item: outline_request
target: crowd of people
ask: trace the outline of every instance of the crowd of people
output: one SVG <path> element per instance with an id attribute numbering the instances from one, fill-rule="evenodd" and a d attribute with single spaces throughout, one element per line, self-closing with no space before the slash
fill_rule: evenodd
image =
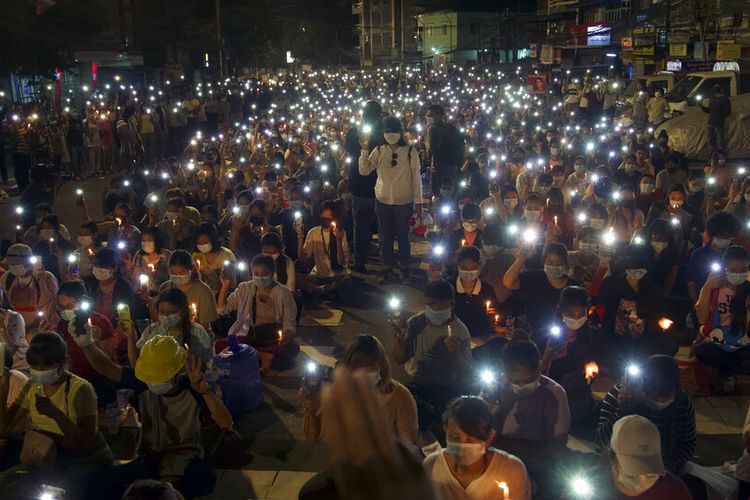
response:
<path id="1" fill-rule="evenodd" d="M 747 329 L 750 175 L 717 152 L 708 165 L 691 164 L 647 124 L 626 127 L 611 116 L 564 104 L 561 84 L 540 95 L 528 92 L 522 71 L 469 67 L 265 73 L 242 79 L 133 88 L 118 78 L 81 97 L 75 92 L 53 112 L 41 105 L 9 107 L 3 125 L 21 198 L 16 210 L 15 235 L 1 262 L 0 340 L 5 363 L 0 381 L 0 492 L 5 499 L 40 486 L 65 489 L 67 498 L 145 498 L 148 490 L 164 498 L 192 498 L 210 493 L 216 481 L 210 456 L 249 408 L 237 401 L 262 400 L 262 385 L 241 383 L 299 365 L 296 328 L 304 309 L 343 304 L 376 271 L 391 334 L 357 336 L 347 347 L 331 380 L 315 362 L 306 365 L 300 396 L 305 435 L 329 443 L 333 467 L 306 484 L 300 498 L 505 498 L 707 498 L 706 484 L 689 472 L 696 444 L 695 415 L 674 356 L 682 345 L 709 371 L 711 391 L 734 393 L 738 375 L 750 371 L 750 340 Z M 76 190 L 77 226 L 65 227 L 54 210 L 60 175 L 76 179 L 98 175 L 107 186 L 102 201 Z M 133 460 L 116 465 L 104 426 L 113 434 L 132 428 L 141 433 Z M 423 308 L 409 317 L 400 300 L 406 289 L 423 289 Z M 591 442 L 597 455 L 578 454 L 566 447 L 570 435 Z M 584 84 L 606 95 L 609 80 L 591 75 Z M 613 381 L 603 402 L 594 397 L 592 382 Z M 88 209 L 100 201 L 103 220 L 93 220 Z M 423 240 L 431 251 L 412 256 L 412 246 Z M 396 381 L 392 365 L 402 366 L 408 378 Z M 381 259 L 374 259 L 370 248 L 376 233 Z M 741 482 L 741 499 L 749 496 L 750 483 Z M 242 370 L 225 368 L 231 356 Z"/>

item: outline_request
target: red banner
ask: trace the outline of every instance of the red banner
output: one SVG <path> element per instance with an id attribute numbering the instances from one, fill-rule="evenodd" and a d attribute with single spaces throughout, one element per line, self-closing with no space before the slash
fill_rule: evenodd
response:
<path id="1" fill-rule="evenodd" d="M 548 74 L 537 74 L 535 75 L 527 75 L 527 88 L 528 92 L 533 93 L 545 93 L 547 89 L 548 83 Z"/>

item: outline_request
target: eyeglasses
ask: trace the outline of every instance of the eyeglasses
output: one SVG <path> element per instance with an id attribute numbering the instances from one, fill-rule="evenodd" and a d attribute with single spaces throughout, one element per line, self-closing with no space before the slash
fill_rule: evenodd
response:
<path id="1" fill-rule="evenodd" d="M 398 159 L 397 153 L 392 153 L 392 158 L 391 165 L 392 167 L 396 167 L 397 163 L 397 157 Z"/>

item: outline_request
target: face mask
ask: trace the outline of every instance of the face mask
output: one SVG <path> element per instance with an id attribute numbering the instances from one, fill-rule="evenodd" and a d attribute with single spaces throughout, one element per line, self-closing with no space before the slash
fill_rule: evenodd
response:
<path id="1" fill-rule="evenodd" d="M 93 242 L 93 237 L 91 236 L 78 236 L 77 240 L 80 247 L 88 247 L 92 246 Z"/>
<path id="2" fill-rule="evenodd" d="M 545 274 L 550 278 L 557 279 L 561 278 L 565 272 L 565 266 L 558 266 L 548 265 L 544 264 L 544 270 Z"/>
<path id="3" fill-rule="evenodd" d="M 300 210 L 304 208 L 304 200 L 290 200 L 290 205 L 293 209 Z"/>
<path id="4" fill-rule="evenodd" d="M 174 285 L 180 286 L 188 283 L 190 279 L 191 275 L 190 271 L 189 273 L 184 275 L 180 275 L 170 274 L 170 279 Z"/>
<path id="5" fill-rule="evenodd" d="M 715 238 L 713 239 L 713 243 L 718 249 L 723 249 L 730 245 L 731 241 L 732 241 L 730 237 L 730 239 L 725 239 Z"/>
<path id="6" fill-rule="evenodd" d="M 95 278 L 99 281 L 104 281 L 112 278 L 113 274 L 113 270 L 105 268 L 97 267 L 93 267 L 92 272 Z"/>
<path id="7" fill-rule="evenodd" d="M 584 171 L 585 166 L 582 164 L 575 164 L 574 167 L 575 172 L 579 173 L 583 171 Z"/>
<path id="8" fill-rule="evenodd" d="M 683 205 L 683 201 L 681 200 L 674 200 L 670 199 L 669 202 L 671 207 L 676 208 L 678 208 L 682 206 Z"/>
<path id="9" fill-rule="evenodd" d="M 165 315 L 159 314 L 159 321 L 162 326 L 167 330 L 168 330 L 176 326 L 180 323 L 181 318 L 179 313 L 173 313 L 175 314 Z"/>
<path id="10" fill-rule="evenodd" d="M 368 375 L 370 379 L 373 386 L 375 387 L 379 384 L 381 380 L 381 376 L 380 371 L 375 371 L 377 372 L 369 372 Z"/>
<path id="11" fill-rule="evenodd" d="M 60 311 L 59 315 L 63 320 L 68 321 L 72 320 L 75 316 L 75 310 L 71 309 L 66 309 L 61 311 Z"/>
<path id="12" fill-rule="evenodd" d="M 466 222 L 465 221 L 462 225 L 465 231 L 471 233 L 471 232 L 475 232 L 477 229 L 477 224 Z"/>
<path id="13" fill-rule="evenodd" d="M 538 379 L 530 383 L 522 385 L 511 384 L 511 388 L 516 395 L 520 398 L 528 396 L 534 393 L 540 386 L 540 380 Z"/>
<path id="14" fill-rule="evenodd" d="M 457 465 L 470 465 L 475 463 L 483 457 L 485 453 L 485 445 L 482 443 L 466 443 L 456 442 L 448 440 L 446 443 L 446 451 Z"/>
<path id="15" fill-rule="evenodd" d="M 488 258 L 492 258 L 496 256 L 499 252 L 501 247 L 496 245 L 489 245 L 485 244 L 482 248 L 482 253 Z"/>
<path id="16" fill-rule="evenodd" d="M 541 215 L 541 211 L 537 210 L 531 210 L 527 209 L 524 211 L 525 217 L 529 221 L 533 220 L 537 220 L 539 219 Z"/>
<path id="17" fill-rule="evenodd" d="M 199 252 L 204 254 L 209 253 L 213 249 L 213 245 L 210 243 L 206 244 L 196 245 Z"/>
<path id="18" fill-rule="evenodd" d="M 674 398 L 670 399 L 670 400 L 662 402 L 658 402 L 646 399 L 646 406 L 655 411 L 662 411 L 668 407 L 674 402 Z"/>
<path id="19" fill-rule="evenodd" d="M 273 276 L 252 276 L 252 282 L 259 288 L 266 288 L 270 287 L 273 281 Z"/>
<path id="20" fill-rule="evenodd" d="M 54 368 L 49 370 L 38 370 L 30 369 L 29 375 L 32 381 L 37 384 L 42 385 L 50 385 L 55 383 L 61 379 L 62 373 L 62 368 Z"/>
<path id="21" fill-rule="evenodd" d="M 651 242 L 651 245 L 653 249 L 654 249 L 656 253 L 660 253 L 661 252 L 667 247 L 668 243 L 664 242 Z"/>
<path id="22" fill-rule="evenodd" d="M 651 194 L 653 190 L 654 186 L 653 184 L 640 184 L 640 192 L 643 194 Z"/>
<path id="23" fill-rule="evenodd" d="M 549 192 L 550 188 L 549 186 L 537 186 L 535 190 L 534 191 L 539 194 L 541 195 L 545 195 Z"/>
<path id="24" fill-rule="evenodd" d="M 551 147 L 550 152 L 552 156 L 557 156 L 559 153 L 559 149 L 557 148 L 552 148 Z"/>
<path id="25" fill-rule="evenodd" d="M 737 286 L 745 282 L 747 277 L 747 273 L 726 273 L 726 276 L 728 283 L 734 286 Z"/>
<path id="26" fill-rule="evenodd" d="M 452 194 L 452 190 L 446 189 L 441 189 L 440 192 L 440 197 L 443 198 L 450 198 Z"/>
<path id="27" fill-rule="evenodd" d="M 250 219 L 251 224 L 255 226 L 260 226 L 264 224 L 264 218 L 261 216 L 251 216 Z"/>
<path id="28" fill-rule="evenodd" d="M 633 476 L 624 475 L 620 469 L 617 476 L 617 482 L 627 489 L 635 492 L 639 494 L 643 493 L 652 487 L 658 480 L 659 476 L 654 474 Z"/>
<path id="29" fill-rule="evenodd" d="M 590 226 L 595 229 L 603 229 L 606 222 L 602 219 L 596 219 L 592 218 L 590 221 Z"/>
<path id="30" fill-rule="evenodd" d="M 625 172 L 630 173 L 634 171 L 635 170 L 635 166 L 632 164 L 625 164 L 624 167 Z"/>
<path id="31" fill-rule="evenodd" d="M 165 219 L 168 220 L 176 220 L 178 217 L 180 215 L 176 212 L 166 212 L 165 215 Z"/>
<path id="32" fill-rule="evenodd" d="M 691 193 L 696 193 L 700 192 L 703 188 L 703 185 L 700 183 L 694 182 L 696 183 L 689 183 L 689 189 Z"/>
<path id="33" fill-rule="evenodd" d="M 26 266 L 22 264 L 18 265 L 11 265 L 9 270 L 11 274 L 12 274 L 17 277 L 19 277 L 25 275 L 27 271 L 26 270 Z"/>
<path id="34" fill-rule="evenodd" d="M 461 280 L 468 281 L 472 281 L 476 280 L 479 275 L 479 270 L 459 270 L 458 273 L 459 273 L 459 277 Z"/>
<path id="35" fill-rule="evenodd" d="M 238 215 L 245 215 L 249 213 L 249 205 L 237 205 L 238 211 Z"/>
<path id="36" fill-rule="evenodd" d="M 435 310 L 425 305 L 425 315 L 429 322 L 435 325 L 441 325 L 449 320 L 452 316 L 452 309 L 439 310 Z"/>
<path id="37" fill-rule="evenodd" d="M 147 384 L 149 391 L 155 395 L 164 395 L 171 391 L 173 387 L 172 381 L 159 384 Z"/>
<path id="38" fill-rule="evenodd" d="M 147 254 L 152 254 L 155 250 L 155 242 L 151 241 L 142 241 L 141 243 L 141 247 L 143 251 Z"/>
<path id="39" fill-rule="evenodd" d="M 398 143 L 401 137 L 401 136 L 400 132 L 387 132 L 389 133 L 384 133 L 384 138 L 387 143 L 391 145 Z"/>
<path id="40" fill-rule="evenodd" d="M 507 200 L 503 200 L 503 203 L 506 208 L 511 209 L 511 210 L 516 208 L 518 204 L 518 200 L 516 199 L 505 199 Z"/>
<path id="41" fill-rule="evenodd" d="M 565 316 L 563 316 L 562 320 L 565 325 L 572 330 L 577 330 L 581 328 L 587 321 L 587 317 L 585 316 L 577 319 Z"/>
<path id="42" fill-rule="evenodd" d="M 40 232 L 40 238 L 44 240 L 48 240 L 55 237 L 55 230 L 53 229 L 42 229 Z"/>
<path id="43" fill-rule="evenodd" d="M 628 269 L 626 272 L 627 276 L 632 279 L 639 280 L 643 278 L 647 273 L 647 269 Z"/>
<path id="44" fill-rule="evenodd" d="M 585 243 L 581 242 L 580 244 L 579 242 L 579 249 L 583 254 L 590 255 L 595 254 L 598 250 L 598 245 L 594 243 Z"/>

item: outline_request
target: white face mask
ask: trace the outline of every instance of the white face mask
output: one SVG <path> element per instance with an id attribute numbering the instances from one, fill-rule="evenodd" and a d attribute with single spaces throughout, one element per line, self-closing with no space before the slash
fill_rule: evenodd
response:
<path id="1" fill-rule="evenodd" d="M 174 285 L 181 286 L 181 285 L 185 285 L 190 279 L 191 274 L 189 271 L 189 273 L 182 275 L 180 275 L 170 274 L 170 279 Z"/>
<path id="2" fill-rule="evenodd" d="M 501 248 L 500 246 L 496 245 L 489 245 L 485 244 L 482 248 L 482 253 L 485 257 L 490 258 L 492 258 L 496 256 L 499 252 Z"/>
<path id="3" fill-rule="evenodd" d="M 669 202 L 671 207 L 674 208 L 680 208 L 683 204 L 683 200 L 676 200 L 670 199 Z"/>
<path id="4" fill-rule="evenodd" d="M 477 224 L 466 222 L 465 221 L 462 225 L 465 231 L 468 232 L 475 232 L 477 229 Z"/>
<path id="5" fill-rule="evenodd" d="M 47 370 L 38 370 L 30 369 L 29 375 L 32 381 L 40 385 L 50 385 L 55 383 L 61 379 L 62 375 L 62 368 L 54 368 Z"/>
<path id="6" fill-rule="evenodd" d="M 155 242 L 151 241 L 142 241 L 141 244 L 142 251 L 148 254 L 154 253 L 155 249 Z"/>
<path id="7" fill-rule="evenodd" d="M 722 249 L 726 248 L 730 244 L 732 240 L 731 239 L 726 239 L 714 238 L 713 241 L 714 244 L 717 248 Z"/>
<path id="8" fill-rule="evenodd" d="M 173 387 L 172 381 L 164 383 L 158 384 L 147 384 L 149 391 L 156 395 L 163 395 L 168 393 Z"/>
<path id="9" fill-rule="evenodd" d="M 446 444 L 445 450 L 451 457 L 456 464 L 463 465 L 470 465 L 475 463 L 483 457 L 485 453 L 485 445 L 482 443 L 462 443 L 448 440 Z"/>
<path id="10" fill-rule="evenodd" d="M 213 245 L 210 243 L 206 244 L 201 244 L 197 245 L 197 248 L 199 252 L 204 254 L 209 253 L 213 249 Z"/>
<path id="11" fill-rule="evenodd" d="M 466 281 L 473 281 L 477 279 L 479 275 L 480 270 L 460 270 L 458 271 L 459 277 L 460 279 Z"/>
<path id="12" fill-rule="evenodd" d="M 534 220 L 539 220 L 539 219 L 541 215 L 541 211 L 537 210 L 531 210 L 527 209 L 524 211 L 525 217 L 526 219 L 530 221 Z"/>
<path id="13" fill-rule="evenodd" d="M 387 143 L 391 145 L 398 143 L 401 137 L 401 136 L 400 132 L 386 132 L 388 133 L 384 133 L 384 138 Z"/>
<path id="14" fill-rule="evenodd" d="M 579 243 L 579 249 L 582 254 L 589 255 L 596 254 L 598 250 L 598 245 L 594 243 L 586 243 L 583 242 Z"/>
<path id="15" fill-rule="evenodd" d="M 178 212 L 166 212 L 165 215 L 165 219 L 168 220 L 172 221 L 177 219 L 179 215 Z"/>
<path id="16" fill-rule="evenodd" d="M 506 208 L 511 209 L 515 209 L 518 204 L 518 200 L 516 199 L 504 199 L 503 202 Z"/>
<path id="17" fill-rule="evenodd" d="M 617 466 L 618 471 L 617 476 L 617 482 L 627 489 L 635 492 L 640 495 L 652 487 L 658 480 L 660 476 L 656 474 L 652 474 L 632 476 L 625 475 L 620 467 Z"/>
<path id="18" fill-rule="evenodd" d="M 25 265 L 21 264 L 17 265 L 11 265 L 9 269 L 10 273 L 17 277 L 20 277 L 25 275 L 27 271 Z"/>
<path id="19" fill-rule="evenodd" d="M 79 245 L 82 247 L 87 248 L 92 246 L 93 242 L 93 237 L 91 236 L 78 236 L 77 240 Z"/>
<path id="20" fill-rule="evenodd" d="M 91 272 L 98 281 L 104 281 L 110 279 L 113 275 L 113 270 L 105 268 L 98 267 L 94 266 Z"/>
<path id="21" fill-rule="evenodd" d="M 627 269 L 626 273 L 628 277 L 633 279 L 638 280 L 642 279 L 647 273 L 647 269 Z"/>
<path id="22" fill-rule="evenodd" d="M 537 379 L 530 383 L 521 385 L 511 384 L 511 388 L 516 395 L 520 398 L 528 396 L 534 393 L 540 386 L 540 381 L 541 380 Z"/>
<path id="23" fill-rule="evenodd" d="M 586 316 L 577 319 L 565 316 L 563 316 L 562 320 L 565 325 L 572 330 L 577 330 L 581 328 L 585 324 L 587 320 Z"/>
<path id="24" fill-rule="evenodd" d="M 737 286 L 745 282 L 747 278 L 747 273 L 732 273 L 726 272 L 726 278 L 728 283 L 734 286 Z"/>
<path id="25" fill-rule="evenodd" d="M 558 266 L 544 264 L 544 271 L 547 276 L 554 279 L 558 279 L 562 277 L 565 273 L 565 266 Z"/>
<path id="26" fill-rule="evenodd" d="M 654 184 L 640 184 L 640 192 L 643 194 L 651 194 L 654 188 Z"/>

